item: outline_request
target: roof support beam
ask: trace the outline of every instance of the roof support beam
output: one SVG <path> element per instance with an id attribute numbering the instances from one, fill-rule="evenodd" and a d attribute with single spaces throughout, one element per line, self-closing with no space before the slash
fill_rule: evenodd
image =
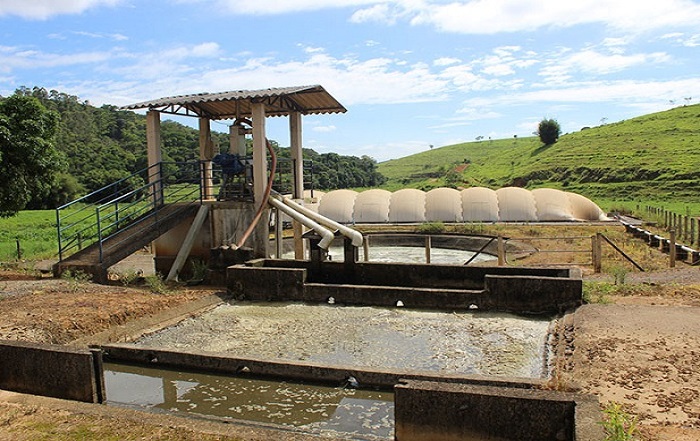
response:
<path id="1" fill-rule="evenodd" d="M 299 112 L 292 112 L 289 117 L 290 137 L 290 147 L 293 166 L 293 198 L 303 206 L 303 189 L 304 191 L 303 180 L 302 121 L 302 114 Z M 294 233 L 295 259 L 305 259 L 305 243 L 302 238 L 304 231 L 303 225 L 295 219 L 292 223 Z"/>
<path id="2" fill-rule="evenodd" d="M 254 194 L 256 205 L 267 203 L 263 199 L 268 179 L 267 158 L 266 148 L 265 105 L 262 103 L 254 103 L 252 106 L 252 121 L 253 143 L 253 172 Z"/>
<path id="3" fill-rule="evenodd" d="M 213 192 L 213 175 L 211 159 L 214 157 L 213 144 L 211 137 L 210 120 L 207 118 L 199 118 L 199 146 L 200 160 L 204 161 L 203 163 L 202 186 L 204 199 L 214 199 Z"/>
<path id="4" fill-rule="evenodd" d="M 291 155 L 293 163 L 293 199 L 303 199 L 303 164 L 302 141 L 302 115 L 298 112 L 292 112 L 289 117 L 290 135 L 290 143 Z"/>
<path id="5" fill-rule="evenodd" d="M 163 202 L 162 185 L 160 181 L 161 177 L 160 168 L 154 167 L 156 164 L 160 163 L 162 159 L 161 144 L 161 129 L 160 112 L 153 110 L 149 110 L 146 115 L 147 154 L 148 164 L 149 167 L 148 180 L 152 186 L 151 190 L 153 199 L 155 204 L 159 205 Z"/>

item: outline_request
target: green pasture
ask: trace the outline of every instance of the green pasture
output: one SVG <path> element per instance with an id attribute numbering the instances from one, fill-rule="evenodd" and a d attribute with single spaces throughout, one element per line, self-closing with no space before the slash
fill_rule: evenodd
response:
<path id="1" fill-rule="evenodd" d="M 37 210 L 35 211 L 21 211 L 16 216 L 8 218 L 0 218 L 0 262 L 12 262 L 17 260 L 17 241 L 19 241 L 23 260 L 35 260 L 55 258 L 58 249 L 57 244 L 56 215 L 54 210 Z"/>
<path id="2" fill-rule="evenodd" d="M 692 105 L 592 128 L 583 128 L 579 131 L 562 135 L 557 143 L 543 146 L 538 137 L 517 138 L 468 142 L 432 149 L 413 155 L 380 163 L 377 169 L 389 179 L 384 188 L 392 191 L 401 188 L 420 188 L 426 190 L 442 186 L 462 187 L 481 186 L 495 189 L 511 185 L 523 186 L 527 188 L 550 187 L 579 193 L 592 199 L 605 208 L 607 201 L 617 201 L 634 204 L 644 201 L 654 201 L 678 208 L 685 215 L 685 205 L 697 216 L 700 196 L 700 105 Z"/>

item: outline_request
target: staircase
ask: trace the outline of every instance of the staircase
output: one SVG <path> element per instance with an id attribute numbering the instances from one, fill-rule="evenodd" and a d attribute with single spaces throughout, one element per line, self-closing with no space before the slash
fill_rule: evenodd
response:
<path id="1" fill-rule="evenodd" d="M 59 250 L 59 262 L 54 265 L 53 272 L 56 278 L 67 271 L 80 271 L 92 276 L 93 280 L 100 283 L 107 283 L 107 269 L 150 243 L 188 217 L 195 214 L 202 201 L 202 189 L 199 162 L 159 163 L 56 209 Z"/>

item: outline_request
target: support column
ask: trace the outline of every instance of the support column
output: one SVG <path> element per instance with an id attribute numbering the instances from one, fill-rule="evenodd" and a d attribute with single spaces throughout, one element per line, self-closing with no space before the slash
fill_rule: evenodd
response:
<path id="1" fill-rule="evenodd" d="M 204 161 L 202 169 L 203 174 L 202 178 L 203 194 L 203 199 L 213 199 L 214 195 L 212 165 L 211 160 L 214 155 L 213 143 L 211 137 L 210 121 L 208 118 L 200 117 L 199 120 L 199 140 L 200 160 Z"/>
<path id="2" fill-rule="evenodd" d="M 150 191 L 155 205 L 160 205 L 163 201 L 163 193 L 161 181 L 161 168 L 155 166 L 162 161 L 161 138 L 160 111 L 148 110 L 146 117 L 147 147 L 147 155 L 149 170 L 148 177 L 148 181 L 151 186 Z"/>
<path id="3" fill-rule="evenodd" d="M 289 117 L 290 129 L 290 142 L 291 156 L 294 164 L 293 169 L 293 199 L 303 199 L 303 163 L 302 140 L 302 132 L 301 113 L 297 112 L 292 112 Z"/>
<path id="4" fill-rule="evenodd" d="M 303 196 L 304 184 L 303 179 L 302 124 L 302 114 L 299 112 L 292 112 L 289 117 L 290 137 L 290 147 L 293 166 L 293 187 L 292 192 L 294 200 L 303 205 Z M 305 242 L 302 237 L 304 233 L 304 227 L 298 221 L 293 221 L 293 226 L 295 249 L 295 259 L 304 259 L 306 253 L 305 246 Z"/>
<path id="5" fill-rule="evenodd" d="M 264 199 L 264 195 L 268 180 L 268 171 L 266 143 L 265 112 L 265 108 L 263 103 L 253 103 L 251 108 L 252 114 L 253 158 L 253 185 L 255 208 L 268 204 Z M 265 207 L 261 221 L 258 223 L 253 236 L 254 251 L 257 257 L 269 257 L 269 233 L 268 228 L 269 212 L 269 208 Z"/>
<path id="6" fill-rule="evenodd" d="M 266 202 L 262 200 L 268 180 L 268 175 L 266 145 L 265 108 L 263 103 L 252 103 L 252 110 L 253 134 L 253 169 L 254 195 L 256 206 Z"/>

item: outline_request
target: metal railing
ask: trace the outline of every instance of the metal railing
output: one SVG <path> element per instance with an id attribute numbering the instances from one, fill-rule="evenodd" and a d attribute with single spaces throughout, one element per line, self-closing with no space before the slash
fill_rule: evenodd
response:
<path id="1" fill-rule="evenodd" d="M 252 157 L 242 157 L 241 161 L 245 167 L 244 172 L 234 175 L 224 173 L 221 167 L 209 161 L 162 162 L 138 171 L 128 176 L 56 209 L 59 261 L 83 249 L 99 243 L 99 262 L 103 263 L 104 244 L 126 228 L 152 221 L 158 223 L 163 207 L 168 204 L 183 204 L 183 210 L 191 203 L 200 203 L 209 195 L 218 200 L 227 201 L 253 201 L 252 176 Z M 283 159 L 278 162 L 273 189 L 280 193 L 291 193 L 293 184 L 293 160 Z M 305 181 L 304 188 L 313 190 L 313 170 L 311 161 L 305 161 L 303 166 Z M 111 244 L 112 249 L 132 237 L 129 236 Z"/>
<path id="2" fill-rule="evenodd" d="M 228 174 L 223 172 L 222 168 L 212 163 L 211 168 L 211 178 L 205 180 L 204 194 L 211 195 L 218 201 L 253 201 L 252 174 L 252 156 L 239 157 L 244 170 L 236 174 Z M 288 158 L 278 158 L 273 185 L 273 190 L 281 194 L 291 194 L 293 190 L 293 173 L 295 161 Z M 306 190 L 311 190 L 313 196 L 313 165 L 311 160 L 304 160 L 302 167 L 304 182 L 302 187 Z"/>
<path id="3" fill-rule="evenodd" d="M 103 244 L 126 227 L 157 217 L 164 204 L 202 202 L 201 162 L 161 162 L 137 172 L 56 209 L 59 256 L 60 260 L 94 244 L 99 244 L 101 263 L 103 258 Z"/>

